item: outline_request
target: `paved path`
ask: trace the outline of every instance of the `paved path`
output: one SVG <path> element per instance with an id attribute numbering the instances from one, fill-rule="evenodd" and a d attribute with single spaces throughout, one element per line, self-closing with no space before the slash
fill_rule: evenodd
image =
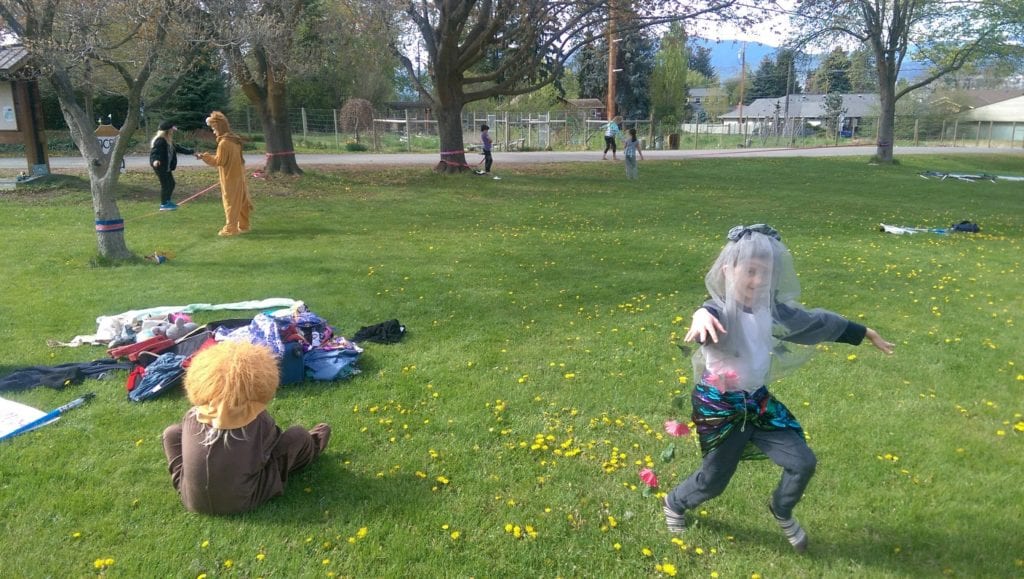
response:
<path id="1" fill-rule="evenodd" d="M 651 160 L 740 157 L 800 157 L 861 156 L 867 158 L 875 154 L 875 146 L 843 146 L 837 147 L 803 148 L 760 148 L 721 150 L 660 150 L 644 151 L 645 158 Z M 437 153 L 388 153 L 384 154 L 362 153 L 347 153 L 343 154 L 297 154 L 298 166 L 333 165 L 413 165 L 434 166 L 439 158 Z M 532 152 L 494 152 L 495 163 L 499 166 L 506 165 L 568 162 L 601 162 L 600 152 L 550 152 L 536 151 Z M 894 156 L 932 154 L 1004 154 L 1011 153 L 1024 154 L 1024 150 L 1018 149 L 967 147 L 896 147 Z M 77 157 L 51 157 L 50 162 L 51 169 L 85 169 L 86 165 L 84 159 Z M 26 170 L 27 164 L 24 158 L 0 158 L 0 169 Z M 126 158 L 126 166 L 131 169 L 145 169 L 148 165 L 148 157 L 135 156 Z M 203 167 L 207 165 L 189 156 L 181 155 L 179 159 L 178 168 Z M 262 159 L 258 154 L 246 153 L 247 165 L 251 167 L 259 166 Z M 472 164 L 479 160 L 479 153 L 467 153 L 467 160 Z"/>

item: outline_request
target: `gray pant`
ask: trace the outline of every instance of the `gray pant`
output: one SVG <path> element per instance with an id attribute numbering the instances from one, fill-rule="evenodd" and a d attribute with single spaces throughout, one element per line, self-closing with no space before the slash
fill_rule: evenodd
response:
<path id="1" fill-rule="evenodd" d="M 798 431 L 789 429 L 770 431 L 757 429 L 748 424 L 744 430 L 736 429 L 713 451 L 704 458 L 701 468 L 671 491 L 667 497 L 668 505 L 674 510 L 681 513 L 719 495 L 724 491 L 737 468 L 745 445 L 749 441 L 759 448 L 774 462 L 783 468 L 782 477 L 772 496 L 772 507 L 776 515 L 783 518 L 791 518 L 793 509 L 801 498 L 816 469 L 817 459 Z"/>

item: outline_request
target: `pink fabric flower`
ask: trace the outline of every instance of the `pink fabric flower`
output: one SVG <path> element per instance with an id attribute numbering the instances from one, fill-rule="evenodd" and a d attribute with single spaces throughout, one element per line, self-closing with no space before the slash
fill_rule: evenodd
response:
<path id="1" fill-rule="evenodd" d="M 645 468 L 639 472 L 639 476 L 642 481 L 649 487 L 654 488 L 658 486 L 657 478 L 654 472 L 649 468 Z"/>
<path id="2" fill-rule="evenodd" d="M 684 436 L 689 434 L 689 429 L 686 424 L 673 420 L 667 420 L 664 424 L 665 431 L 670 435 L 676 437 Z"/>

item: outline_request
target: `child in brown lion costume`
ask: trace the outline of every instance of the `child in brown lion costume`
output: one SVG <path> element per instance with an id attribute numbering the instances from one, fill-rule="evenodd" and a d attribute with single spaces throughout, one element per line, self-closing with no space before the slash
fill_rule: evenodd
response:
<path id="1" fill-rule="evenodd" d="M 186 373 L 185 386 L 192 407 L 186 413 L 182 423 L 169 426 L 163 433 L 163 444 L 173 484 L 187 510 L 207 514 L 232 514 L 248 511 L 283 493 L 289 474 L 313 462 L 327 446 L 331 432 L 329 425 L 319 424 L 310 431 L 295 425 L 282 432 L 265 408 L 275 394 L 280 380 L 277 360 L 268 348 L 244 342 L 225 341 L 200 351 L 193 359 Z"/>
<path id="2" fill-rule="evenodd" d="M 218 167 L 220 185 L 226 221 L 225 225 L 218 234 L 222 236 L 231 236 L 250 231 L 250 216 L 252 205 L 245 177 L 244 159 L 242 155 L 242 139 L 231 131 L 226 115 L 219 111 L 213 111 L 206 120 L 206 124 L 212 129 L 217 138 L 217 150 L 215 156 L 208 153 L 199 153 L 195 157 L 209 165 Z"/>

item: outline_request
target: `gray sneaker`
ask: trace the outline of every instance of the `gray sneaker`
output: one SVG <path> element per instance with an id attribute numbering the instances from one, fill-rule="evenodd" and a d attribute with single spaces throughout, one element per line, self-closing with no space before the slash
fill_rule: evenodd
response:
<path id="1" fill-rule="evenodd" d="M 686 531 L 686 524 L 685 515 L 675 511 L 667 504 L 667 496 L 663 503 L 663 511 L 668 529 L 671 533 L 678 534 Z"/>
<path id="2" fill-rule="evenodd" d="M 808 538 L 806 533 L 798 522 L 794 517 L 787 518 L 782 518 L 775 514 L 776 513 L 769 502 L 769 510 L 782 530 L 787 539 L 797 553 L 805 553 L 808 547 Z"/>

